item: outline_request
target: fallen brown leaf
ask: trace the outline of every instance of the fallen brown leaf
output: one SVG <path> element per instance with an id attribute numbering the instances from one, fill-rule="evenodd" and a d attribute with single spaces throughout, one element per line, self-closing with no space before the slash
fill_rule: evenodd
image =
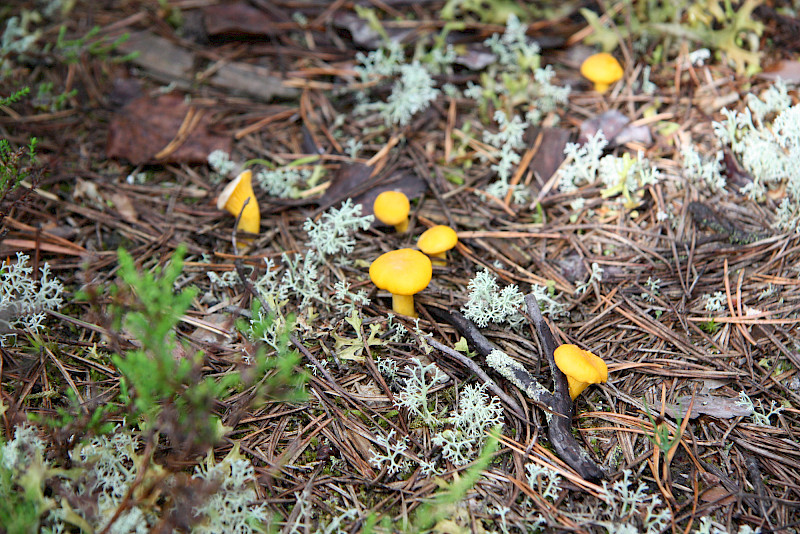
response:
<path id="1" fill-rule="evenodd" d="M 204 163 L 208 155 L 215 150 L 231 151 L 231 137 L 217 134 L 210 131 L 211 118 L 210 114 L 186 102 L 182 95 L 171 93 L 153 98 L 145 96 L 133 100 L 114 116 L 110 125 L 106 151 L 109 158 L 118 158 L 127 160 L 135 165 L 154 163 Z M 176 139 L 180 130 L 183 136 Z"/>

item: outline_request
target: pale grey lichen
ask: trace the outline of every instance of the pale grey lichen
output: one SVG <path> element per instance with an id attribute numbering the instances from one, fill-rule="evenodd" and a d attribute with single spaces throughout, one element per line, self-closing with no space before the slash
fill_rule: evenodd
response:
<path id="1" fill-rule="evenodd" d="M 527 482 L 529 486 L 540 494 L 545 499 L 549 499 L 552 503 L 557 500 L 561 491 L 561 485 L 562 477 L 554 469 L 535 463 L 529 463 L 524 466 L 527 472 Z"/>
<path id="2" fill-rule="evenodd" d="M 478 455 L 486 430 L 502 424 L 502 405 L 499 398 L 486 394 L 487 384 L 468 385 L 460 392 L 458 409 L 443 422 L 453 427 L 442 431 L 433 436 L 433 443 L 442 447 L 442 455 L 454 464 L 458 466 L 467 464 Z"/>
<path id="3" fill-rule="evenodd" d="M 468 284 L 469 294 L 468 300 L 462 311 L 466 317 L 474 322 L 478 327 L 486 327 L 491 322 L 498 324 L 506 322 L 513 327 L 520 325 L 524 319 L 520 311 L 522 305 L 524 301 L 524 294 L 513 284 L 500 289 L 495 276 L 485 269 L 476 274 Z"/>
<path id="4" fill-rule="evenodd" d="M 549 391 L 540 384 L 525 368 L 522 364 L 513 359 L 504 352 L 498 349 L 493 349 L 486 358 L 486 363 L 521 390 L 529 397 L 534 400 L 539 401 L 546 396 L 550 395 Z"/>
<path id="5" fill-rule="evenodd" d="M 352 252 L 356 243 L 353 235 L 356 231 L 368 229 L 374 219 L 374 215 L 362 215 L 362 205 L 354 204 L 351 199 L 347 199 L 337 208 L 332 208 L 323 213 L 317 221 L 309 218 L 304 222 L 303 229 L 307 232 L 309 239 L 307 244 L 320 258 L 340 254 L 348 254 Z"/>
<path id="6" fill-rule="evenodd" d="M 423 365 L 418 358 L 411 358 L 411 365 L 406 366 L 405 371 L 410 375 L 402 380 L 402 389 L 395 398 L 398 405 L 407 408 L 411 415 L 419 418 L 426 426 L 433 428 L 441 425 L 442 421 L 430 409 L 428 395 L 433 387 L 446 381 L 448 377 L 438 369 L 434 363 Z"/>
<path id="7" fill-rule="evenodd" d="M 46 310 L 57 310 L 62 302 L 62 293 L 64 288 L 60 281 L 52 277 L 49 265 L 46 261 L 40 269 L 40 274 L 37 282 L 33 277 L 33 267 L 28 265 L 29 256 L 22 253 L 17 253 L 17 261 L 12 264 L 3 262 L 0 273 L 0 346 L 5 346 L 7 341 L 15 339 L 16 335 L 10 331 L 16 329 L 26 329 L 34 333 L 39 331 L 43 325 Z"/>
<path id="8" fill-rule="evenodd" d="M 724 108 L 721 112 L 726 119 L 713 123 L 714 133 L 724 145 L 728 145 L 752 179 L 739 191 L 755 200 L 762 200 L 766 195 L 767 191 L 785 185 L 785 194 L 775 221 L 775 226 L 782 231 L 800 232 L 798 217 L 800 213 L 800 167 L 796 164 L 800 156 L 800 105 L 793 105 L 786 84 L 779 80 L 760 97 L 752 94 L 747 96 L 747 106 L 741 111 Z"/>

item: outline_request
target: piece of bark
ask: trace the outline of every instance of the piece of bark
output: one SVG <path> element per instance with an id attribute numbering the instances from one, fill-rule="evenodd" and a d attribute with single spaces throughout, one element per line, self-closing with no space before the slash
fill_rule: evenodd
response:
<path id="1" fill-rule="evenodd" d="M 124 54 L 135 54 L 129 61 L 142 69 L 153 78 L 163 83 L 171 83 L 180 89 L 189 89 L 194 83 L 195 70 L 194 68 L 195 54 L 165 38 L 144 31 L 131 34 L 130 38 L 119 46 L 119 51 Z M 245 96 L 265 102 L 269 102 L 277 98 L 285 99 L 294 98 L 300 94 L 298 89 L 282 85 L 282 79 L 267 67 L 240 62 L 230 62 L 222 65 L 206 82 L 212 86 L 231 94 Z"/>
<path id="2" fill-rule="evenodd" d="M 281 78 L 274 75 L 271 69 L 261 66 L 238 62 L 224 64 L 209 80 L 210 84 L 232 94 L 250 97 L 265 102 L 270 102 L 276 99 L 289 99 L 299 96 L 299 90 L 294 88 L 283 85 Z"/>
<path id="3" fill-rule="evenodd" d="M 542 316 L 537 300 L 531 293 L 525 296 L 528 313 L 535 327 L 550 367 L 554 382 L 555 390 L 553 394 L 555 411 L 567 417 L 553 417 L 550 421 L 548 427 L 549 440 L 560 457 L 584 478 L 591 481 L 598 481 L 605 478 L 605 474 L 586 451 L 579 445 L 572 433 L 571 424 L 574 413 L 574 403 L 570 396 L 566 377 L 556 366 L 554 358 L 554 351 L 558 345 L 549 327 Z"/>
<path id="4" fill-rule="evenodd" d="M 211 37 L 241 38 L 268 37 L 276 35 L 277 31 L 273 21 L 267 14 L 244 1 L 207 6 L 202 9 L 206 32 Z"/>
<path id="5" fill-rule="evenodd" d="M 194 53 L 176 44 L 169 40 L 146 31 L 130 33 L 129 38 L 118 46 L 118 51 L 124 55 L 135 54 L 129 61 L 145 70 L 159 80 L 168 82 L 182 80 L 186 83 L 191 78 L 194 65 Z"/>

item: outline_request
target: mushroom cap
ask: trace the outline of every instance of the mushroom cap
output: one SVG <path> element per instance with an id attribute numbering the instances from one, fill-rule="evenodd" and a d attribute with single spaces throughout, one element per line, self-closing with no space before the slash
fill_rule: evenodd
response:
<path id="1" fill-rule="evenodd" d="M 424 254 L 416 250 L 406 248 L 388 252 L 383 254 L 373 261 L 369 270 L 370 278 L 378 288 L 386 290 L 395 295 L 413 295 L 427 287 L 432 277 L 432 267 L 431 260 Z"/>
<path id="2" fill-rule="evenodd" d="M 246 170 L 241 173 L 224 188 L 217 200 L 217 205 L 218 209 L 227 211 L 237 218 L 241 213 L 237 229 L 250 233 L 258 233 L 260 226 L 260 212 L 257 200 L 252 187 L 252 171 Z"/>
<path id="3" fill-rule="evenodd" d="M 253 195 L 252 184 L 252 171 L 248 169 L 242 172 L 235 178 L 231 182 L 227 184 L 217 199 L 217 208 L 221 210 L 226 210 L 229 200 L 237 199 L 243 197 L 239 205 L 240 210 L 244 198 Z M 238 215 L 238 211 L 234 215 Z"/>
<path id="4" fill-rule="evenodd" d="M 428 254 L 438 254 L 452 249 L 456 244 L 458 240 L 456 232 L 448 226 L 442 225 L 438 225 L 430 228 L 421 234 L 418 240 L 418 246 L 423 253 Z"/>
<path id="5" fill-rule="evenodd" d="M 397 191 L 384 191 L 376 197 L 373 206 L 373 210 L 376 218 L 385 224 L 390 225 L 396 225 L 401 223 L 406 220 L 410 211 L 410 203 L 408 198 L 404 193 Z"/>
<path id="6" fill-rule="evenodd" d="M 577 381 L 592 384 L 606 382 L 608 378 L 608 370 L 607 366 L 603 360 L 589 351 L 582 350 L 578 346 L 571 344 L 563 344 L 556 348 L 554 355 L 555 362 L 558 368 L 567 376 Z"/>
<path id="7" fill-rule="evenodd" d="M 605 85 L 609 85 L 617 81 L 623 77 L 624 72 L 619 62 L 613 55 L 606 53 L 598 53 L 590 56 L 583 62 L 580 68 L 581 74 L 592 82 Z"/>

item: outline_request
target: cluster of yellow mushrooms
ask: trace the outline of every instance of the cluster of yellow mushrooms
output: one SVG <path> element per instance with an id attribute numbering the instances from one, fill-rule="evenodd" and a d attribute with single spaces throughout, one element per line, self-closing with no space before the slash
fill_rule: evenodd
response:
<path id="1" fill-rule="evenodd" d="M 412 296 L 425 289 L 432 279 L 432 265 L 446 265 L 448 251 L 457 245 L 457 234 L 451 227 L 438 225 L 430 228 L 420 235 L 417 244 L 419 250 L 405 248 L 388 252 L 378 257 L 371 265 L 369 270 L 370 278 L 378 288 L 388 291 L 392 296 L 392 308 L 395 313 L 411 317 L 417 317 Z M 573 401 L 589 385 L 608 381 L 608 367 L 601 358 L 572 344 L 565 344 L 558 347 L 554 352 L 556 366 L 567 376 L 570 394 Z M 257 235 L 260 227 L 260 211 L 252 186 L 252 172 L 246 169 L 224 188 L 217 201 L 218 209 L 227 211 L 238 218 L 237 230 Z M 404 193 L 396 191 L 385 191 L 376 198 L 373 207 L 375 217 L 383 223 L 394 227 L 398 233 L 406 233 L 409 223 L 410 202 Z M 592 82 L 596 91 L 603 93 L 614 83 L 622 78 L 624 72 L 618 61 L 611 54 L 599 53 L 588 57 L 582 64 L 580 70 L 581 74 Z"/>
<path id="2" fill-rule="evenodd" d="M 446 265 L 446 252 L 456 246 L 457 234 L 451 227 L 438 225 L 430 228 L 420 235 L 417 245 L 420 250 L 405 248 L 388 252 L 378 257 L 370 266 L 370 278 L 379 289 L 383 289 L 392 294 L 392 308 L 394 312 L 411 317 L 417 317 L 414 307 L 413 295 L 426 288 L 432 278 L 432 265 Z M 404 193 L 396 191 L 386 191 L 378 195 L 373 205 L 373 210 L 376 218 L 383 223 L 394 227 L 399 234 L 407 231 L 410 202 Z"/>
<path id="3" fill-rule="evenodd" d="M 457 244 L 457 236 L 454 230 L 446 226 L 439 225 L 428 229 L 419 238 L 417 244 L 421 251 L 405 248 L 381 254 L 370 266 L 370 278 L 376 286 L 392 294 L 392 308 L 395 313 L 417 318 L 414 306 L 413 295 L 425 289 L 431 280 L 433 264 L 446 265 L 446 252 Z M 565 344 L 558 347 L 554 354 L 556 366 L 566 375 L 571 398 L 575 400 L 579 394 L 591 384 L 606 382 L 608 378 L 608 367 L 601 358 L 572 344 Z M 376 218 L 387 225 L 394 226 L 398 232 L 407 232 L 410 204 L 405 194 L 395 191 L 386 191 L 377 197 L 373 206 Z"/>

